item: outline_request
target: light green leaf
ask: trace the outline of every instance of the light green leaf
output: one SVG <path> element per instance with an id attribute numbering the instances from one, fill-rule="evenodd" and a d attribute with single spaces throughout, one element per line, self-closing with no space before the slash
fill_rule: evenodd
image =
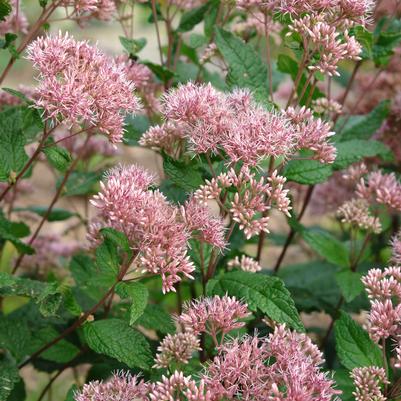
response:
<path id="1" fill-rule="evenodd" d="M 126 283 L 121 283 L 117 286 L 116 291 L 122 298 L 129 298 L 132 303 L 129 313 L 130 316 L 129 323 L 131 325 L 137 321 L 141 317 L 144 312 L 148 302 L 149 294 L 147 287 L 143 284 L 139 282 L 128 282 Z"/>
<path id="2" fill-rule="evenodd" d="M 304 327 L 289 292 L 281 279 L 261 274 L 238 271 L 228 273 L 224 274 L 221 278 L 209 281 L 207 291 L 208 295 L 218 295 L 223 296 L 226 294 L 234 296 L 238 299 L 242 299 L 247 303 L 250 310 L 255 311 L 259 309 L 270 318 L 279 323 L 285 323 L 291 327 L 299 331 L 304 331 Z"/>
<path id="3" fill-rule="evenodd" d="M 98 353 L 107 355 L 114 358 L 132 368 L 136 367 L 145 370 L 149 370 L 153 362 L 152 354 L 148 343 L 143 335 L 131 327 L 124 320 L 116 319 L 108 319 L 86 324 L 84 327 L 84 333 L 86 341 L 91 349 Z"/>
<path id="4" fill-rule="evenodd" d="M 343 243 L 333 236 L 328 232 L 320 229 L 305 229 L 301 231 L 302 237 L 308 245 L 320 255 L 328 261 L 336 265 L 343 266 L 349 266 L 349 254 L 348 247 Z"/>
<path id="5" fill-rule="evenodd" d="M 119 256 L 118 254 L 117 247 L 109 238 L 105 238 L 102 244 L 96 248 L 95 255 L 96 253 L 96 263 L 99 268 L 103 271 L 112 273 L 117 274 L 119 270 L 120 264 Z"/>
<path id="6" fill-rule="evenodd" d="M 268 73 L 267 66 L 262 60 L 251 44 L 247 44 L 237 36 L 230 32 L 224 30 L 220 28 L 216 28 L 216 33 L 215 42 L 219 50 L 229 67 L 229 71 L 226 79 L 228 85 L 232 88 L 236 87 L 249 88 L 253 93 L 256 99 L 260 101 L 267 101 L 269 96 Z"/>
<path id="7" fill-rule="evenodd" d="M 346 302 L 350 302 L 363 292 L 364 287 L 361 281 L 362 276 L 360 273 L 351 271 L 350 269 L 343 269 L 336 273 L 336 280 L 346 301 Z"/>
<path id="8" fill-rule="evenodd" d="M 286 178 L 290 181 L 296 182 L 300 184 L 307 185 L 313 185 L 324 182 L 332 175 L 333 171 L 331 165 L 323 164 L 316 160 L 290 160 L 287 164 L 284 170 L 284 174 Z"/>
<path id="9" fill-rule="evenodd" d="M 47 160 L 52 167 L 61 172 L 65 172 L 71 164 L 72 158 L 69 152 L 64 148 L 57 146 L 48 146 L 43 149 L 43 152 L 46 156 Z"/>
<path id="10" fill-rule="evenodd" d="M 128 54 L 132 55 L 136 55 L 138 53 L 146 46 L 147 42 L 146 38 L 131 39 L 126 37 L 120 36 L 119 39 L 121 44 L 128 53 Z"/>
<path id="11" fill-rule="evenodd" d="M 381 142 L 370 140 L 353 139 L 348 141 L 341 142 L 336 144 L 337 150 L 337 156 L 332 168 L 336 170 L 340 170 L 344 169 L 350 165 L 361 160 L 366 157 L 373 157 L 378 156 L 387 161 L 391 161 L 393 157 L 391 150 L 386 145 Z"/>
<path id="12" fill-rule="evenodd" d="M 334 138 L 337 141 L 343 142 L 358 139 L 370 139 L 373 134 L 379 129 L 388 115 L 390 107 L 389 101 L 383 101 L 367 115 L 357 115 L 349 117 L 343 117 L 339 119 L 334 130 L 337 132 L 341 130 Z"/>
<path id="13" fill-rule="evenodd" d="M 103 174 L 102 172 L 83 172 L 73 171 L 69 177 L 66 184 L 64 189 L 63 196 L 71 196 L 88 195 L 96 192 L 95 186 L 97 185 Z M 57 188 L 60 185 L 61 179 L 56 184 Z"/>
<path id="14" fill-rule="evenodd" d="M 359 367 L 373 366 L 382 367 L 383 363 L 379 347 L 370 339 L 369 334 L 352 319 L 349 315 L 342 311 L 340 319 L 336 321 L 335 326 L 336 350 L 341 363 L 345 367 L 349 370 Z"/>
<path id="15" fill-rule="evenodd" d="M 138 140 L 139 141 L 143 133 L 149 129 L 150 125 L 149 119 L 143 115 L 128 115 L 125 120 L 125 131 L 123 139 L 124 144 L 131 146 L 139 146 Z"/>

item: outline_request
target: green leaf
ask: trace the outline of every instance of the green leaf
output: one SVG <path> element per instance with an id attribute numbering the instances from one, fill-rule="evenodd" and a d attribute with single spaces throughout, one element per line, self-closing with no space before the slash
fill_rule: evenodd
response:
<path id="1" fill-rule="evenodd" d="M 128 115 L 125 120 L 125 131 L 123 139 L 124 144 L 131 146 L 138 146 L 139 144 L 138 142 L 144 132 L 148 131 L 150 124 L 148 117 L 141 115 Z"/>
<path id="2" fill-rule="evenodd" d="M 88 195 L 96 192 L 95 187 L 98 183 L 102 176 L 102 172 L 81 172 L 73 171 L 69 177 L 66 184 L 64 189 L 63 196 L 71 196 Z M 57 183 L 57 187 L 60 185 L 61 179 Z"/>
<path id="3" fill-rule="evenodd" d="M 58 342 L 50 348 L 42 353 L 41 352 L 40 358 L 57 363 L 62 364 L 69 362 L 73 359 L 79 354 L 79 350 L 76 346 L 64 339 Z M 35 332 L 31 342 L 31 354 L 38 350 L 51 341 L 58 337 L 60 333 L 51 326 L 46 327 L 36 331 Z"/>
<path id="4" fill-rule="evenodd" d="M 146 328 L 146 329 L 159 331 L 164 334 L 167 334 L 175 332 L 175 326 L 172 320 L 170 315 L 164 310 L 162 306 L 154 304 L 148 304 L 145 309 L 144 313 L 139 317 L 135 323 Z"/>
<path id="5" fill-rule="evenodd" d="M 19 372 L 17 366 L 11 361 L 5 358 L 0 360 L 0 401 L 6 401 L 8 398 L 14 387 L 20 380 Z"/>
<path id="6" fill-rule="evenodd" d="M 358 25 L 350 30 L 350 32 L 363 47 L 361 56 L 363 60 L 370 59 L 373 57 L 373 33 L 369 31 L 364 27 L 360 25 Z"/>
<path id="7" fill-rule="evenodd" d="M 166 175 L 174 184 L 188 192 L 191 192 L 199 188 L 204 182 L 195 160 L 192 160 L 191 163 L 187 164 L 184 162 L 175 160 L 167 155 L 164 155 L 163 167 Z"/>
<path id="8" fill-rule="evenodd" d="M 96 264 L 102 271 L 109 272 L 116 275 L 118 273 L 120 266 L 120 261 L 118 252 L 117 247 L 109 238 L 105 238 L 102 244 L 96 248 L 95 255 L 96 253 Z"/>
<path id="9" fill-rule="evenodd" d="M 199 7 L 193 8 L 183 13 L 180 20 L 177 30 L 177 32 L 186 32 L 190 31 L 198 24 L 204 19 L 205 14 L 208 10 L 210 6 L 210 2 L 209 2 Z"/>
<path id="10" fill-rule="evenodd" d="M 12 8 L 11 4 L 9 0 L 0 0 L 0 21 L 4 21 L 9 14 L 11 13 L 12 9 Z"/>
<path id="11" fill-rule="evenodd" d="M 52 167 L 61 172 L 65 172 L 68 168 L 72 160 L 71 154 L 69 153 L 67 149 L 57 146 L 48 146 L 43 149 L 43 152 L 46 156 L 47 160 Z M 51 145 L 51 142 L 48 143 Z"/>
<path id="12" fill-rule="evenodd" d="M 158 78 L 163 82 L 166 83 L 175 76 L 174 72 L 165 67 L 165 66 L 153 63 L 149 61 L 141 61 L 141 63 L 147 66 L 156 76 Z"/>
<path id="13" fill-rule="evenodd" d="M 29 254 L 34 254 L 34 249 L 30 246 L 20 240 L 19 238 L 29 235 L 30 231 L 28 226 L 23 223 L 18 223 L 12 222 L 6 219 L 0 211 L 0 238 L 4 241 L 10 241 L 16 248 L 20 253 Z"/>
<path id="14" fill-rule="evenodd" d="M 153 363 L 152 354 L 148 343 L 143 335 L 128 325 L 125 321 L 118 319 L 108 319 L 86 324 L 84 327 L 84 333 L 86 341 L 91 349 L 98 353 L 107 355 L 114 358 L 132 368 L 137 367 L 144 370 L 149 370 Z"/>
<path id="15" fill-rule="evenodd" d="M 331 166 L 326 164 L 323 164 L 316 160 L 290 160 L 287 164 L 284 170 L 284 174 L 286 178 L 290 181 L 296 182 L 300 184 L 307 185 L 313 185 L 324 182 L 331 176 L 333 172 Z"/>
<path id="16" fill-rule="evenodd" d="M 147 287 L 143 284 L 139 282 L 129 282 L 125 283 L 121 283 L 117 286 L 116 291 L 122 298 L 128 298 L 131 300 L 132 304 L 129 312 L 130 316 L 129 323 L 131 325 L 137 321 L 141 317 L 144 312 L 148 302 L 149 294 Z"/>
<path id="17" fill-rule="evenodd" d="M 29 328 L 27 322 L 21 319 L 15 319 L 15 318 L 0 316 L 0 348 L 7 349 L 17 362 L 21 361 L 28 353 L 27 350 L 31 340 L 31 333 Z"/>
<path id="18" fill-rule="evenodd" d="M 335 266 L 326 262 L 318 261 L 313 261 L 302 264 L 298 264 L 287 266 L 279 271 L 278 275 L 284 282 L 291 294 L 295 302 L 298 309 L 309 313 L 315 311 L 324 311 L 330 314 L 333 313 L 340 298 L 340 291 L 336 283 L 335 276 L 336 270 Z"/>
<path id="19" fill-rule="evenodd" d="M 120 247 L 123 251 L 127 253 L 131 253 L 131 249 L 130 246 L 129 241 L 125 234 L 112 228 L 108 227 L 100 229 L 100 232 L 104 238 L 108 240 L 113 243 L 116 247 Z"/>
<path id="20" fill-rule="evenodd" d="M 28 155 L 26 153 L 24 148 L 26 141 L 21 126 L 21 121 L 15 120 L 15 116 L 4 111 L 0 113 L 0 181 L 12 181 L 13 179 L 24 166 L 28 159 Z"/>
<path id="21" fill-rule="evenodd" d="M 350 376 L 350 372 L 345 369 L 339 368 L 341 369 L 336 370 L 334 376 L 335 383 L 337 388 L 342 391 L 341 398 L 342 401 L 355 401 L 355 399 L 352 393 L 355 391 L 355 387 L 353 381 Z"/>
<path id="22" fill-rule="evenodd" d="M 144 38 L 132 39 L 121 36 L 119 36 L 119 39 L 121 44 L 128 53 L 130 55 L 135 55 L 138 53 L 146 46 L 147 42 L 146 38 Z"/>
<path id="23" fill-rule="evenodd" d="M 364 287 L 361 281 L 362 274 L 358 273 L 359 272 L 354 272 L 349 269 L 343 269 L 336 273 L 336 280 L 346 301 L 346 302 L 350 302 L 354 299 L 360 294 L 361 294 L 364 289 Z"/>
<path id="24" fill-rule="evenodd" d="M 370 338 L 368 333 L 353 320 L 349 315 L 342 311 L 340 319 L 336 321 L 335 326 L 336 349 L 339 359 L 343 366 L 349 370 L 359 367 L 373 366 L 382 367 L 383 363 L 380 349 Z"/>
<path id="25" fill-rule="evenodd" d="M 203 35 L 196 33 L 191 33 L 190 37 L 189 38 L 189 45 L 193 48 L 199 48 L 208 44 L 208 42 L 207 38 Z"/>
<path id="26" fill-rule="evenodd" d="M 59 221 L 63 221 L 67 220 L 72 217 L 78 216 L 78 214 L 65 209 L 59 208 L 53 208 L 47 218 L 47 221 L 52 222 Z M 16 211 L 29 211 L 39 215 L 43 217 L 47 212 L 48 208 L 47 206 L 30 206 L 26 207 L 20 208 L 15 208 Z"/>
<path id="27" fill-rule="evenodd" d="M 15 277 L 9 274 L 0 272 L 0 296 L 12 296 L 16 295 L 31 298 L 35 303 L 39 305 L 39 309 L 43 316 L 51 316 L 56 314 L 62 302 L 62 294 L 57 283 L 46 283 L 25 278 Z"/>
<path id="28" fill-rule="evenodd" d="M 302 237 L 307 244 L 321 256 L 327 260 L 327 261 L 340 266 L 349 266 L 349 254 L 348 247 L 343 243 L 333 236 L 328 232 L 321 229 L 305 229 L 301 231 Z"/>
<path id="29" fill-rule="evenodd" d="M 31 104 L 32 102 L 25 94 L 19 91 L 12 88 L 8 88 L 4 87 L 2 90 L 18 98 L 24 102 L 24 103 Z"/>
<path id="30" fill-rule="evenodd" d="M 209 40 L 212 39 L 212 36 L 214 32 L 217 20 L 218 17 L 221 4 L 221 0 L 210 0 L 210 6 L 204 18 L 204 32 L 206 36 Z"/>
<path id="31" fill-rule="evenodd" d="M 218 295 L 223 296 L 226 294 L 234 296 L 238 299 L 243 299 L 247 303 L 250 310 L 255 311 L 258 309 L 275 321 L 279 323 L 285 323 L 291 327 L 299 331 L 304 331 L 304 327 L 289 292 L 281 279 L 265 275 L 240 271 L 234 271 L 223 275 L 220 279 L 215 279 L 208 282 L 207 293 L 210 295 Z"/>
<path id="32" fill-rule="evenodd" d="M 245 87 L 251 89 L 256 99 L 260 101 L 267 101 L 269 96 L 268 73 L 267 66 L 262 60 L 259 55 L 251 45 L 244 42 L 237 36 L 230 32 L 224 30 L 220 28 L 216 28 L 216 33 L 215 42 L 219 50 L 229 67 L 229 71 L 226 80 L 228 84 L 231 88 L 238 87 Z"/>
<path id="33" fill-rule="evenodd" d="M 339 119 L 334 130 L 342 132 L 334 136 L 334 140 L 342 142 L 357 139 L 370 139 L 373 134 L 382 126 L 382 124 L 387 117 L 390 109 L 390 101 L 383 101 L 368 114 L 364 115 L 357 115 L 349 117 L 343 117 Z"/>
<path id="34" fill-rule="evenodd" d="M 79 390 L 77 385 L 75 384 L 73 384 L 69 389 L 67 393 L 65 401 L 75 401 L 75 395 L 78 391 Z"/>
<path id="35" fill-rule="evenodd" d="M 372 140 L 367 140 L 356 139 L 352 140 L 336 143 L 337 151 L 337 156 L 332 168 L 336 170 L 341 170 L 346 168 L 350 165 L 361 160 L 366 157 L 373 157 L 378 156 L 387 161 L 393 160 L 393 156 L 391 150 L 386 145 L 381 142 Z"/>

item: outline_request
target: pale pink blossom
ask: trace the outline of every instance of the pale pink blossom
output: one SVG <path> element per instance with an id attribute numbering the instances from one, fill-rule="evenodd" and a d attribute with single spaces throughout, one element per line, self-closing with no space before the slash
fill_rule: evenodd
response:
<path id="1" fill-rule="evenodd" d="M 157 190 L 153 191 L 148 188 L 155 178 L 141 168 L 133 165 L 128 167 L 120 166 L 111 170 L 108 174 L 105 182 L 101 182 L 101 191 L 95 196 L 91 202 L 98 210 L 98 214 L 89 230 L 88 235 L 92 245 L 99 241 L 97 233 L 101 227 L 111 227 L 125 233 L 129 240 L 131 246 L 139 255 L 138 263 L 141 270 L 162 276 L 163 292 L 175 290 L 173 285 L 181 280 L 180 274 L 192 279 L 194 267 L 187 254 L 188 241 L 192 235 L 182 220 L 179 208 L 169 203 L 164 196 Z"/>
<path id="2" fill-rule="evenodd" d="M 357 186 L 357 194 L 363 198 L 374 204 L 375 203 L 382 204 L 392 209 L 399 211 L 401 210 L 401 184 L 397 179 L 394 173 L 385 174 L 380 171 L 376 171 L 371 173 L 364 179 L 362 178 Z"/>
<path id="3" fill-rule="evenodd" d="M 72 13 L 67 9 L 67 14 L 71 19 L 75 19 L 81 23 L 86 20 L 93 18 L 98 19 L 104 21 L 108 21 L 112 19 L 116 12 L 116 4 L 114 0 L 63 0 L 61 3 L 62 6 L 72 8 L 73 12 Z"/>
<path id="4" fill-rule="evenodd" d="M 200 341 L 192 332 L 185 332 L 183 333 L 178 333 L 173 335 L 169 334 L 165 337 L 158 347 L 158 354 L 156 355 L 154 368 L 168 368 L 171 363 L 176 363 L 187 364 L 191 358 L 194 352 L 200 350 Z"/>
<path id="5" fill-rule="evenodd" d="M 183 218 L 188 230 L 201 242 L 205 242 L 222 250 L 227 246 L 225 238 L 225 229 L 223 221 L 220 217 L 213 216 L 207 206 L 200 202 L 193 196 L 181 207 L 181 211 Z"/>
<path id="6" fill-rule="evenodd" d="M 357 368 L 353 369 L 350 375 L 354 382 L 355 388 L 355 392 L 353 392 L 356 401 L 386 401 L 387 399 L 382 392 L 381 385 L 389 383 L 387 379 L 385 369 L 373 366 L 369 367 L 365 367 Z"/>
<path id="7" fill-rule="evenodd" d="M 141 382 L 136 376 L 132 376 L 128 373 L 118 372 L 112 376 L 112 378 L 104 382 L 94 381 L 84 385 L 81 391 L 77 392 L 74 396 L 75 401 L 131 401 L 135 400 L 142 401 L 147 401 L 148 385 L 141 380 Z"/>
<path id="8" fill-rule="evenodd" d="M 177 318 L 177 322 L 182 325 L 185 330 L 196 335 L 200 333 L 205 332 L 212 336 L 215 341 L 218 333 L 226 334 L 233 330 L 243 327 L 245 323 L 239 320 L 249 317 L 250 313 L 247 308 L 247 304 L 240 302 L 234 297 L 228 297 L 227 295 L 222 297 L 216 296 L 193 301 L 184 305 L 183 312 Z"/>
<path id="9" fill-rule="evenodd" d="M 401 231 L 399 231 L 391 240 L 392 253 L 391 262 L 399 266 L 401 265 Z"/>
<path id="10" fill-rule="evenodd" d="M 237 267 L 244 271 L 249 272 L 256 272 L 262 270 L 262 268 L 258 262 L 254 259 L 245 255 L 242 255 L 240 259 L 238 256 L 228 262 L 228 267 L 232 269 L 232 268 Z"/>
<path id="11" fill-rule="evenodd" d="M 107 136 L 112 143 L 121 142 L 123 135 L 124 116 L 128 113 L 135 113 L 139 108 L 139 102 L 133 93 L 134 85 L 126 78 L 123 68 L 102 53 L 98 48 L 90 46 L 87 42 L 77 42 L 67 34 L 63 36 L 60 32 L 57 36 L 49 36 L 36 39 L 28 48 L 28 58 L 39 72 L 39 79 L 40 83 L 36 91 L 36 107 L 45 109 L 45 118 L 64 122 L 70 125 L 76 124 L 85 126 L 89 129 L 95 129 Z"/>
<path id="12" fill-rule="evenodd" d="M 150 401 L 212 401 L 210 393 L 205 387 L 203 380 L 201 380 L 198 385 L 191 377 L 185 376 L 182 372 L 176 371 L 169 377 L 163 376 L 162 377 L 161 381 L 151 385 L 149 395 Z"/>

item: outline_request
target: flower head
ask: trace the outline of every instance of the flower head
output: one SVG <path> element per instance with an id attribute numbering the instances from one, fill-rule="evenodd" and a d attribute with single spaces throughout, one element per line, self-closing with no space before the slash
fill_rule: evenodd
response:
<path id="1" fill-rule="evenodd" d="M 261 270 L 262 268 L 258 262 L 254 259 L 245 255 L 242 255 L 240 260 L 238 256 L 228 262 L 228 267 L 232 268 L 234 267 L 238 267 L 242 270 L 248 272 L 256 272 Z"/>
<path id="2" fill-rule="evenodd" d="M 386 377 L 385 369 L 381 368 L 372 366 L 368 367 L 357 368 L 353 369 L 351 373 L 351 378 L 353 379 L 355 387 L 355 392 L 353 392 L 356 401 L 386 401 L 387 399 L 383 394 L 381 390 L 381 384 L 389 383 Z"/>
<path id="3" fill-rule="evenodd" d="M 102 53 L 95 47 L 90 46 L 87 42 L 76 42 L 71 36 L 59 34 L 55 36 L 49 36 L 36 39 L 28 48 L 28 58 L 39 72 L 40 84 L 36 91 L 36 106 L 45 110 L 46 119 L 62 120 L 67 124 L 85 125 L 89 129 L 95 129 L 107 136 L 112 143 L 121 142 L 123 135 L 124 114 L 136 112 L 139 108 L 139 102 L 133 93 L 134 85 L 126 78 L 123 68 Z"/>
<path id="4" fill-rule="evenodd" d="M 219 332 L 225 334 L 235 329 L 243 327 L 244 323 L 238 320 L 248 317 L 250 314 L 247 308 L 247 305 L 239 301 L 233 297 L 224 296 L 224 297 L 215 296 L 211 298 L 205 298 L 185 304 L 183 311 L 177 318 L 178 323 L 182 325 L 186 331 L 194 333 L 196 335 L 202 332 L 206 332 L 214 337 Z"/>

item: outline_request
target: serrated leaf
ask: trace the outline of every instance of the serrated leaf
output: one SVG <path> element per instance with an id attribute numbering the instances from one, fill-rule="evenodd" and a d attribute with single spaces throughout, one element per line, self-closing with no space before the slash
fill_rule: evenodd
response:
<path id="1" fill-rule="evenodd" d="M 316 160 L 290 160 L 286 165 L 284 172 L 284 176 L 290 181 L 296 182 L 300 184 L 307 185 L 313 185 L 324 182 L 332 175 L 333 171 L 331 165 L 323 164 Z"/>
<path id="2" fill-rule="evenodd" d="M 340 142 L 358 139 L 370 139 L 373 134 L 382 126 L 382 124 L 388 115 L 390 107 L 389 101 L 383 101 L 368 114 L 364 115 L 355 115 L 347 118 L 343 117 L 339 119 L 334 130 L 339 133 L 333 137 L 335 140 Z M 346 118 L 345 123 L 344 122 L 344 118 Z"/>
<path id="3" fill-rule="evenodd" d="M 262 60 L 259 55 L 251 45 L 244 42 L 237 36 L 230 32 L 224 30 L 220 28 L 216 28 L 216 33 L 215 42 L 219 50 L 229 67 L 229 71 L 226 79 L 228 84 L 232 88 L 237 87 L 248 88 L 252 91 L 256 99 L 262 101 L 267 101 L 269 94 L 268 73 L 267 66 Z"/>
<path id="4" fill-rule="evenodd" d="M 353 393 L 355 390 L 355 386 L 350 376 L 350 372 L 345 369 L 337 369 L 334 374 L 334 378 L 336 385 L 337 388 L 342 391 L 341 397 L 341 401 L 354 401 L 355 399 Z"/>
<path id="5" fill-rule="evenodd" d="M 100 232 L 104 238 L 108 240 L 113 243 L 116 247 L 120 247 L 123 251 L 127 253 L 131 253 L 131 250 L 128 238 L 125 234 L 112 228 L 108 227 L 100 229 Z"/>
<path id="6" fill-rule="evenodd" d="M 72 160 L 71 154 L 69 153 L 67 149 L 57 146 L 48 146 L 43 149 L 43 152 L 46 156 L 47 160 L 52 167 L 61 172 L 65 172 L 69 167 Z"/>
<path id="7" fill-rule="evenodd" d="M 62 301 L 62 294 L 57 283 L 46 283 L 25 278 L 15 277 L 9 274 L 0 272 L 0 296 L 11 296 L 15 295 L 29 297 L 36 303 L 39 305 L 39 309 L 43 316 L 53 316 L 58 310 Z"/>
<path id="8" fill-rule="evenodd" d="M 353 320 L 349 315 L 342 311 L 340 318 L 335 323 L 336 350 L 341 363 L 345 367 L 349 370 L 359 367 L 373 366 L 382 367 L 383 363 L 380 349 L 370 338 L 368 333 Z"/>
<path id="9" fill-rule="evenodd" d="M 0 360 L 0 401 L 6 401 L 8 398 L 14 387 L 20 380 L 19 372 L 17 366 L 11 361 L 5 358 Z"/>
<path id="10" fill-rule="evenodd" d="M 203 35 L 195 33 L 191 33 L 190 37 L 189 38 L 189 45 L 193 48 L 198 48 L 207 45 L 208 42 L 207 38 Z"/>
<path id="11" fill-rule="evenodd" d="M 299 331 L 304 331 L 304 328 L 289 292 L 281 279 L 261 274 L 238 271 L 224 274 L 221 278 L 209 281 L 207 291 L 208 295 L 218 295 L 223 296 L 226 294 L 234 296 L 238 299 L 242 299 L 248 304 L 248 308 L 253 311 L 260 310 L 276 322 L 281 323 L 285 323 L 291 327 Z"/>
<path id="12" fill-rule="evenodd" d="M 101 270 L 105 272 L 109 272 L 116 275 L 118 273 L 120 265 L 119 255 L 117 250 L 117 246 L 109 239 L 105 238 L 102 244 L 96 248 L 95 255 L 96 253 L 96 264 Z"/>
<path id="13" fill-rule="evenodd" d="M 4 241 L 10 241 L 16 248 L 20 253 L 29 254 L 34 254 L 34 249 L 30 246 L 20 240 L 20 238 L 29 235 L 30 231 L 28 226 L 21 222 L 12 222 L 6 219 L 0 211 L 0 239 Z"/>
<path id="14" fill-rule="evenodd" d="M 156 76 L 158 78 L 163 82 L 166 83 L 175 76 L 174 72 L 170 70 L 166 67 L 162 65 L 156 64 L 152 62 L 148 61 L 141 61 L 141 63 L 147 66 Z"/>
<path id="15" fill-rule="evenodd" d="M 144 312 L 146 308 L 148 302 L 149 294 L 147 287 L 143 284 L 139 282 L 128 282 L 124 283 L 121 283 L 117 286 L 116 291 L 122 298 L 129 298 L 132 303 L 129 312 L 129 324 L 131 325 L 137 321 Z"/>
<path id="16" fill-rule="evenodd" d="M 128 367 L 132 368 L 136 367 L 145 370 L 149 370 L 153 362 L 152 354 L 148 343 L 143 335 L 131 327 L 124 320 L 116 319 L 108 319 L 86 324 L 84 327 L 84 335 L 89 347 L 97 353 L 104 354 L 116 359 L 121 362 L 125 363 Z"/>
<path id="17" fill-rule="evenodd" d="M 153 304 L 148 304 L 146 307 L 144 312 L 138 320 L 135 323 L 148 329 L 158 331 L 164 334 L 167 334 L 175 332 L 175 326 L 172 320 L 170 315 L 159 305 Z"/>
<path id="18" fill-rule="evenodd" d="M 0 348 L 7 349 L 17 362 L 18 362 L 28 354 L 28 347 L 31 340 L 31 333 L 28 326 L 27 322 L 23 320 L 4 316 L 0 316 Z"/>
<path id="19" fill-rule="evenodd" d="M 305 229 L 301 231 L 302 237 L 307 244 L 321 256 L 329 262 L 339 266 L 349 266 L 349 251 L 347 246 L 332 235 L 328 232 L 320 229 Z"/>
<path id="20" fill-rule="evenodd" d="M 164 155 L 163 167 L 164 171 L 167 176 L 174 184 L 188 192 L 191 192 L 199 188 L 204 182 L 195 161 L 191 162 L 191 164 L 187 164 L 181 161 L 177 161 L 166 155 Z"/>
<path id="21" fill-rule="evenodd" d="M 346 301 L 346 302 L 350 302 L 354 299 L 360 294 L 361 294 L 364 289 L 361 279 L 362 275 L 360 273 L 351 271 L 350 269 L 343 269 L 336 273 L 336 280 Z"/>
<path id="22" fill-rule="evenodd" d="M 336 170 L 340 170 L 344 169 L 350 165 L 359 161 L 366 157 L 373 157 L 377 156 L 386 161 L 391 161 L 393 157 L 391 150 L 386 145 L 381 142 L 372 140 L 367 140 L 356 139 L 352 140 L 336 143 L 337 151 L 337 156 L 332 168 Z"/>

